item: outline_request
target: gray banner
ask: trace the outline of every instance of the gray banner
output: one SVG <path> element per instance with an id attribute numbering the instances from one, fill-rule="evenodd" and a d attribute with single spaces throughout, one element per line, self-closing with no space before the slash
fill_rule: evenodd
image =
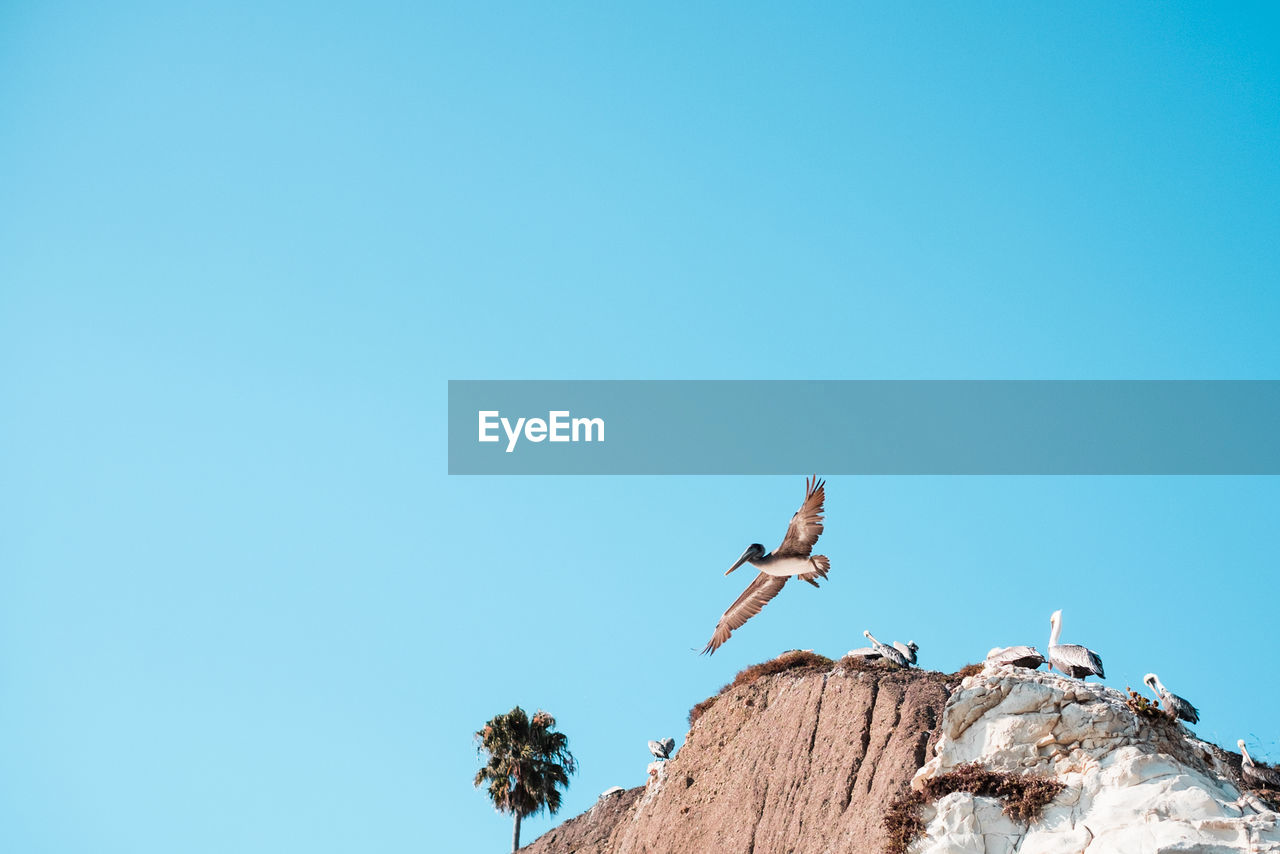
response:
<path id="1" fill-rule="evenodd" d="M 449 381 L 449 474 L 1062 474 L 1280 474 L 1280 381 Z"/>

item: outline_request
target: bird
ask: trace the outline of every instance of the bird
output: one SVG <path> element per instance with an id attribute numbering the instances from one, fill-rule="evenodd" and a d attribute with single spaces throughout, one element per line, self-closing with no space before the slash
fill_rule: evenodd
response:
<path id="1" fill-rule="evenodd" d="M 1280 789 L 1280 770 L 1255 764 L 1248 752 L 1243 739 L 1239 739 L 1237 744 L 1242 754 L 1242 761 L 1241 770 L 1245 781 L 1256 786 L 1276 789 Z"/>
<path id="2" fill-rule="evenodd" d="M 919 648 L 913 640 L 905 644 L 895 640 L 891 645 L 899 651 L 910 664 L 916 664 L 916 654 Z M 879 660 L 883 655 L 873 647 L 865 647 L 850 650 L 846 653 L 847 657 L 859 658 L 868 661 Z"/>
<path id="3" fill-rule="evenodd" d="M 901 667 L 909 667 L 910 665 L 908 658 L 903 652 L 894 646 L 885 645 L 872 636 L 869 631 L 864 630 L 863 634 L 872 644 L 873 649 L 885 660 Z"/>
<path id="4" fill-rule="evenodd" d="M 1057 642 L 1060 634 L 1062 610 L 1057 610 L 1051 616 L 1051 634 L 1048 647 L 1049 670 L 1056 668 L 1068 676 L 1084 679 L 1091 674 L 1105 679 L 1103 664 L 1097 653 L 1083 646 L 1074 644 L 1061 644 Z"/>
<path id="5" fill-rule="evenodd" d="M 1187 700 L 1167 690 L 1154 673 L 1147 673 L 1143 680 L 1160 699 L 1163 703 L 1164 709 L 1176 718 L 1192 723 L 1199 723 L 1198 710 Z"/>
<path id="6" fill-rule="evenodd" d="M 994 664 L 1003 664 L 1032 669 L 1036 669 L 1046 661 L 1034 646 L 1024 646 L 994 647 L 986 656 L 986 662 Z"/>
<path id="7" fill-rule="evenodd" d="M 649 740 L 648 747 L 652 755 L 661 760 L 669 759 L 675 743 L 673 738 L 665 738 L 660 740 Z"/>
<path id="8" fill-rule="evenodd" d="M 826 579 L 831 562 L 825 555 L 811 555 L 812 547 L 823 531 L 824 481 L 815 477 L 806 480 L 806 494 L 801 506 L 791 519 L 782 543 L 772 552 L 767 552 L 760 543 L 752 543 L 725 573 L 726 576 L 747 562 L 761 571 L 720 618 L 713 633 L 702 654 L 713 654 L 732 634 L 776 596 L 792 575 L 818 588 L 817 578 Z"/>

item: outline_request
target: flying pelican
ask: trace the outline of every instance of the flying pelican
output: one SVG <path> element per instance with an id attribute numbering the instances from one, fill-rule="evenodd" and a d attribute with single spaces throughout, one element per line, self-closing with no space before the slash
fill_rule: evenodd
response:
<path id="1" fill-rule="evenodd" d="M 884 659 L 892 663 L 901 667 L 909 667 L 910 665 L 907 657 L 904 653 L 894 646 L 889 646 L 882 643 L 873 637 L 869 631 L 864 630 L 864 635 L 871 643 L 874 650 Z"/>
<path id="2" fill-rule="evenodd" d="M 1176 718 L 1184 720 L 1190 723 L 1198 723 L 1198 710 L 1187 700 L 1167 690 L 1160 681 L 1157 675 L 1153 673 L 1148 673 L 1143 680 L 1160 699 L 1164 703 L 1164 708 Z"/>
<path id="3" fill-rule="evenodd" d="M 817 577 L 826 578 L 831 564 L 826 556 L 810 554 L 812 547 L 823 531 L 824 482 L 815 477 L 806 480 L 806 494 L 802 505 L 792 518 L 782 543 L 772 553 L 767 553 L 761 544 L 751 544 L 727 571 L 726 576 L 745 563 L 750 563 L 761 572 L 721 617 L 710 640 L 702 652 L 710 655 L 726 641 L 734 631 L 759 612 L 783 587 L 792 575 L 818 588 Z"/>
<path id="4" fill-rule="evenodd" d="M 648 742 L 648 747 L 652 755 L 661 760 L 665 760 L 670 758 L 671 752 L 674 748 L 675 743 L 673 738 L 667 738 L 656 741 L 652 740 Z"/>
<path id="5" fill-rule="evenodd" d="M 1051 633 L 1048 649 L 1049 670 L 1056 668 L 1068 676 L 1082 679 L 1094 674 L 1100 678 L 1105 678 L 1103 664 L 1097 653 L 1083 646 L 1072 644 L 1061 644 L 1057 642 L 1060 634 L 1062 610 L 1057 610 L 1051 616 Z"/>
<path id="6" fill-rule="evenodd" d="M 1280 773 L 1277 769 L 1256 765 L 1247 751 L 1244 740 L 1240 739 L 1237 744 L 1242 754 L 1242 761 L 1241 770 L 1245 781 L 1257 786 L 1275 789 L 1280 789 Z"/>
<path id="7" fill-rule="evenodd" d="M 994 664 L 1003 664 L 1032 669 L 1036 669 L 1046 661 L 1034 646 L 1011 646 L 1002 648 L 994 648 L 986 655 L 986 662 Z"/>

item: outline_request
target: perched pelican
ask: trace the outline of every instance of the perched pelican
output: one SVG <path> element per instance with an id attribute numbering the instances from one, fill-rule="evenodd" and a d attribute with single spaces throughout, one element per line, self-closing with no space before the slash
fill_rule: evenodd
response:
<path id="1" fill-rule="evenodd" d="M 1242 754 L 1242 774 L 1246 782 L 1250 783 L 1256 786 L 1276 789 L 1280 789 L 1280 773 L 1277 769 L 1256 765 L 1247 751 L 1244 740 L 1240 739 L 1237 744 Z"/>
<path id="2" fill-rule="evenodd" d="M 1074 644 L 1061 644 L 1057 642 L 1060 634 L 1062 610 L 1057 610 L 1051 616 L 1051 633 L 1048 649 L 1049 670 L 1056 668 L 1068 676 L 1082 679 L 1094 674 L 1100 678 L 1105 678 L 1103 664 L 1097 653 L 1083 646 Z"/>
<path id="3" fill-rule="evenodd" d="M 1144 682 L 1160 699 L 1163 703 L 1164 709 L 1177 718 L 1192 723 L 1198 723 L 1198 710 L 1187 700 L 1167 690 L 1160 681 L 1157 675 L 1149 672 L 1144 678 Z"/>
<path id="4" fill-rule="evenodd" d="M 987 654 L 986 659 L 988 663 L 1009 665 L 1031 669 L 1036 669 L 1041 665 L 1045 663 L 1045 659 L 1034 646 L 1012 646 L 1001 648 L 994 648 Z"/>
<path id="5" fill-rule="evenodd" d="M 901 667 L 908 667 L 910 666 L 907 656 L 896 647 L 883 644 L 873 637 L 869 631 L 864 630 L 864 635 L 871 643 L 874 650 L 884 659 L 892 663 Z"/>
<path id="6" fill-rule="evenodd" d="M 661 760 L 665 760 L 670 758 L 671 752 L 674 748 L 675 743 L 673 738 L 667 738 L 656 741 L 652 740 L 648 742 L 648 747 L 652 755 Z"/>
<path id="7" fill-rule="evenodd" d="M 734 631 L 759 612 L 783 587 L 792 575 L 818 587 L 817 577 L 826 578 L 831 564 L 826 556 L 809 554 L 824 529 L 823 522 L 824 482 L 815 477 L 806 481 L 806 494 L 802 505 L 792 518 L 783 541 L 771 554 L 759 543 L 750 545 L 724 575 L 749 562 L 761 572 L 721 617 L 710 640 L 702 652 L 710 655 L 726 641 Z"/>
<path id="8" fill-rule="evenodd" d="M 892 646 L 900 652 L 910 665 L 915 665 L 917 661 L 917 652 L 919 648 L 917 644 L 913 641 L 908 641 L 905 645 L 898 641 L 893 641 Z"/>
<path id="9" fill-rule="evenodd" d="M 905 644 L 895 640 L 892 645 L 911 664 L 916 664 L 916 654 L 919 648 L 913 640 Z M 860 658 L 867 661 L 879 660 L 883 655 L 874 647 L 865 647 L 851 650 L 846 653 L 847 657 Z"/>

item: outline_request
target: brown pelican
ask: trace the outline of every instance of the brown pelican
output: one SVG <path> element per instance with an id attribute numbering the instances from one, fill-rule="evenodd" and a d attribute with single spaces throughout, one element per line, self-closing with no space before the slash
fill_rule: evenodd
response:
<path id="1" fill-rule="evenodd" d="M 806 494 L 802 505 L 792 518 L 783 541 L 771 554 L 759 543 L 750 545 L 724 575 L 749 562 L 761 572 L 721 617 L 710 640 L 702 652 L 710 655 L 726 641 L 734 631 L 759 612 L 783 587 L 792 575 L 818 587 L 817 577 L 826 578 L 831 563 L 825 555 L 810 555 L 812 547 L 823 531 L 824 482 L 815 477 L 806 480 Z"/>
<path id="2" fill-rule="evenodd" d="M 915 664 L 917 660 L 918 645 L 912 640 L 905 644 L 895 640 L 891 645 L 901 653 L 908 663 Z M 849 657 L 860 658 L 867 661 L 879 660 L 883 655 L 873 647 L 865 647 L 851 650 L 845 654 Z"/>
<path id="3" fill-rule="evenodd" d="M 1240 739 L 1237 744 L 1242 754 L 1242 774 L 1246 782 L 1256 786 L 1275 789 L 1280 789 L 1280 773 L 1277 769 L 1255 764 L 1252 758 L 1247 751 L 1244 740 Z"/>
<path id="4" fill-rule="evenodd" d="M 652 755 L 661 760 L 669 759 L 675 743 L 673 738 L 667 738 L 656 741 L 652 740 L 648 742 L 648 747 Z"/>
<path id="5" fill-rule="evenodd" d="M 1193 705 L 1183 698 L 1167 690 L 1160 681 L 1157 675 L 1149 672 L 1144 678 L 1144 683 L 1163 701 L 1164 709 L 1177 718 L 1192 723 L 1198 723 L 1198 711 Z"/>
<path id="6" fill-rule="evenodd" d="M 901 667 L 909 667 L 910 663 L 906 655 L 896 647 L 883 644 L 873 637 L 869 631 L 864 630 L 864 635 L 871 643 L 874 650 L 884 659 L 892 663 Z"/>
<path id="7" fill-rule="evenodd" d="M 1103 664 L 1097 653 L 1083 646 L 1072 644 L 1058 644 L 1061 627 L 1061 610 L 1057 610 L 1051 616 L 1051 633 L 1048 649 L 1049 670 L 1056 668 L 1068 676 L 1082 679 L 1094 674 L 1100 678 L 1105 678 Z"/>
<path id="8" fill-rule="evenodd" d="M 1045 659 L 1034 646 L 1012 646 L 1001 648 L 994 648 L 986 655 L 986 662 L 994 664 L 1000 664 L 1035 669 L 1045 663 Z"/>

